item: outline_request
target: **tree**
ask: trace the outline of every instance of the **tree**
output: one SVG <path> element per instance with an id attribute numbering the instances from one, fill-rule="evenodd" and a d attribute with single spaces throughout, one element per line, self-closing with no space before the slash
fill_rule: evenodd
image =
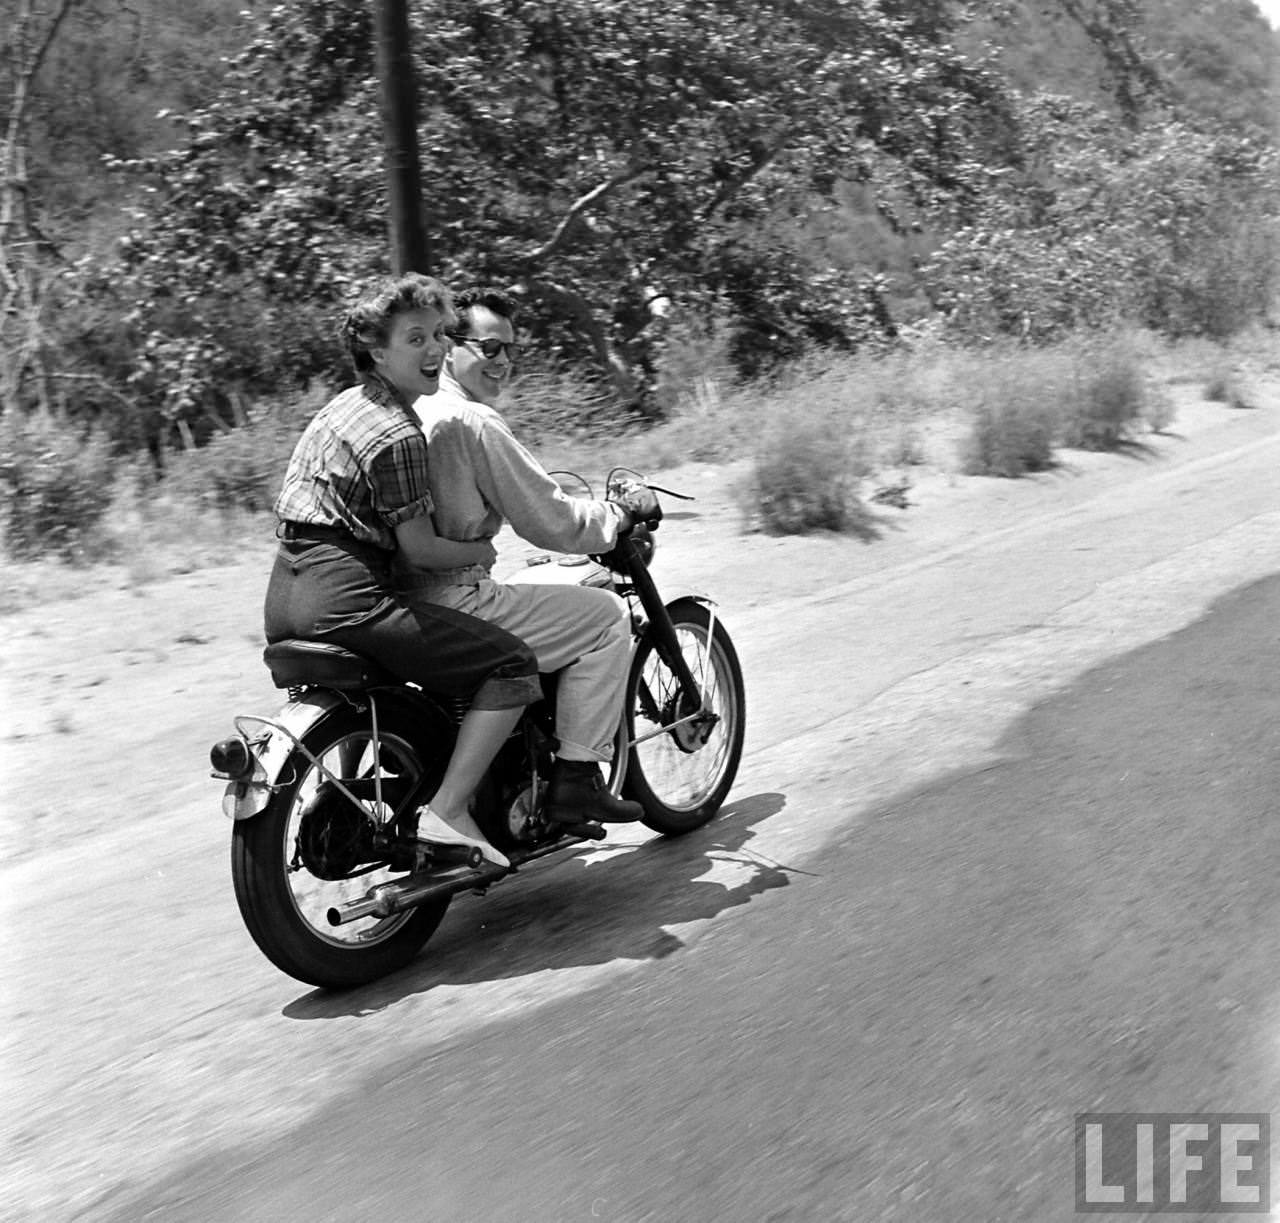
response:
<path id="1" fill-rule="evenodd" d="M 8 103 L 0 133 L 0 409 L 7 413 L 39 408 L 91 417 L 108 412 L 127 442 L 146 437 L 145 408 L 129 393 L 115 300 L 96 303 L 84 295 L 78 276 L 82 256 L 106 253 L 122 230 L 128 190 L 103 181 L 102 154 L 133 158 L 145 152 L 166 126 L 154 116 L 158 106 L 205 96 L 218 74 L 217 53 L 233 36 L 237 7 L 255 0 L 189 0 L 177 7 L 164 0 L 11 0 L 13 19 L 0 54 L 0 91 Z"/>
<path id="2" fill-rule="evenodd" d="M 1052 331 L 1120 299 L 1105 283 L 1108 270 L 1132 289 L 1132 252 L 1092 235 L 1118 193 L 1091 194 L 1089 174 L 1117 175 L 1150 155 L 1137 138 L 1169 121 L 1145 52 L 1135 0 L 1052 0 L 1051 6 L 1099 65 L 1096 107 L 1068 115 L 1054 99 L 1023 100 L 1006 82 L 971 23 L 972 11 L 1016 10 L 1020 0 L 981 6 L 943 0 L 418 0 L 412 10 L 432 270 L 452 283 L 487 281 L 516 289 L 531 305 L 523 317 L 545 359 L 592 367 L 627 404 L 645 406 L 667 335 L 712 318 L 725 321 L 738 371 L 751 376 L 814 347 L 854 348 L 893 331 L 878 267 L 847 246 L 840 260 L 825 258 L 813 235 L 856 191 L 894 231 L 949 236 L 929 273 L 935 300 L 959 320 L 961 295 L 1007 329 L 1022 330 L 1029 313 Z M 76 266 L 78 304 L 95 322 L 63 345 L 65 355 L 110 378 L 114 393 L 139 406 L 128 418 L 153 441 L 177 431 L 188 441 L 235 425 L 237 403 L 347 376 L 330 328 L 352 286 L 387 268 L 387 203 L 369 0 L 289 0 L 253 17 L 249 42 L 225 63 L 218 92 L 173 116 L 176 143 L 167 151 L 115 160 L 120 181 L 143 196 L 116 258 L 93 257 Z M 86 407 L 113 414 L 119 401 L 101 397 Z M 1212 159 L 1195 158 L 1195 173 L 1211 173 Z M 1134 207 L 1155 203 L 1132 188 Z"/>
<path id="3" fill-rule="evenodd" d="M 19 0 L 10 40 L 4 58 L 4 83 L 9 106 L 0 153 L 0 408 L 7 412 L 18 410 L 25 382 L 32 381 L 38 402 L 48 407 L 48 370 L 44 357 L 44 272 L 38 249 L 42 239 L 32 211 L 27 164 L 27 144 L 34 84 L 63 23 L 79 0 L 56 0 L 47 8 L 38 7 L 33 0 Z"/>
<path id="4" fill-rule="evenodd" d="M 440 0 L 416 8 L 422 156 L 436 272 L 451 281 L 484 280 L 514 286 L 535 306 L 526 316 L 548 352 L 593 362 L 628 399 L 641 399 L 661 335 L 674 313 L 692 316 L 718 308 L 732 320 L 744 369 L 818 343 L 855 344 L 884 324 L 870 279 L 813 266 L 795 237 L 798 219 L 827 206 L 840 179 L 874 183 L 889 215 L 946 201 L 963 209 L 981 161 L 999 141 L 1008 103 L 996 78 L 952 49 L 949 6 L 858 0 L 762 0 L 752 5 L 701 0 Z M 336 375 L 326 320 L 356 281 L 385 266 L 385 204 L 368 4 L 354 0 L 293 0 L 262 16 L 258 37 L 230 63 L 219 98 L 180 117 L 186 139 L 173 153 L 120 166 L 153 182 L 156 201 L 127 240 L 123 259 L 135 392 L 162 402 L 167 416 L 190 421 L 226 419 L 225 389 L 236 384 L 258 394 L 316 374 Z"/>
<path id="5" fill-rule="evenodd" d="M 1129 321 L 1171 334 L 1230 335 L 1267 308 L 1280 278 L 1276 242 L 1280 205 L 1280 166 L 1274 149 L 1252 136 L 1198 130 L 1172 117 L 1136 130 L 1099 108 L 1053 95 L 1036 95 L 1023 102 L 1020 120 L 1027 155 L 1024 173 L 997 175 L 974 216 L 942 242 L 922 271 L 936 305 L 956 334 L 971 338 L 1014 334 L 1030 340 L 1055 339 L 1072 330 Z"/>

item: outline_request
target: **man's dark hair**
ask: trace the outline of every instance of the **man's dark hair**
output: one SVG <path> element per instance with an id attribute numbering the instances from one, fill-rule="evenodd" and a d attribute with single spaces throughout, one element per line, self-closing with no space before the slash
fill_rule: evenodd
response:
<path id="1" fill-rule="evenodd" d="M 519 304 L 513 296 L 504 290 L 495 287 L 479 286 L 471 286 L 460 291 L 453 299 L 454 312 L 458 315 L 462 329 L 469 329 L 472 307 L 483 307 L 496 315 L 513 323 L 519 310 Z"/>

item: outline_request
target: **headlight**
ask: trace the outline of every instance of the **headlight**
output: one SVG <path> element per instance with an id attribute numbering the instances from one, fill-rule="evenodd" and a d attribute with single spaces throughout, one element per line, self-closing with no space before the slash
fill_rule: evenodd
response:
<path id="1" fill-rule="evenodd" d="M 616 573 L 624 576 L 628 573 L 629 559 L 632 550 L 626 544 L 634 545 L 634 553 L 646 568 L 649 566 L 656 546 L 652 531 L 643 524 L 637 524 L 626 537 L 626 543 L 621 542 L 610 552 L 602 554 L 593 554 L 592 559 Z"/>

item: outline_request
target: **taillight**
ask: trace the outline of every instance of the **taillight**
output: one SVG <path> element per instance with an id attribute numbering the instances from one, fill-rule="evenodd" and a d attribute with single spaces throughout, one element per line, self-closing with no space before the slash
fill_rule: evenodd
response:
<path id="1" fill-rule="evenodd" d="M 237 735 L 218 742 L 210 749 L 210 760 L 215 774 L 233 780 L 242 780 L 251 776 L 254 770 L 255 759 L 247 741 L 241 736 Z"/>

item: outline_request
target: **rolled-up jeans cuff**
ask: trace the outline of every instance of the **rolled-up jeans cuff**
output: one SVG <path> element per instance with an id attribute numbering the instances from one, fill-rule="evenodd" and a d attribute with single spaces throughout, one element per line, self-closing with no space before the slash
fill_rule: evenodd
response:
<path id="1" fill-rule="evenodd" d="M 505 709 L 526 706 L 542 698 L 543 694 L 538 675 L 529 675 L 504 677 L 494 676 L 484 682 L 471 699 L 470 707 L 474 709 Z"/>

